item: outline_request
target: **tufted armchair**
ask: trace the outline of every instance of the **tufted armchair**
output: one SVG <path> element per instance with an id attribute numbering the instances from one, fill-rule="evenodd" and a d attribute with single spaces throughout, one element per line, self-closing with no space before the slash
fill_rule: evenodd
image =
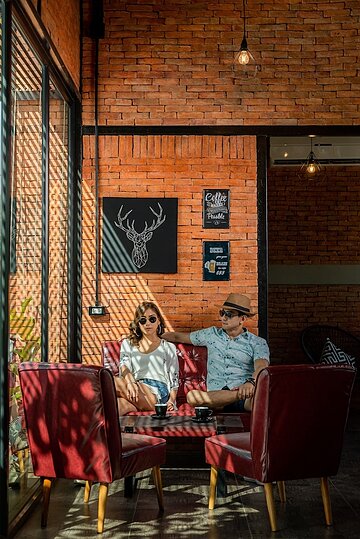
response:
<path id="1" fill-rule="evenodd" d="M 165 461 L 166 444 L 165 439 L 136 434 L 122 434 L 120 428 L 115 390 L 113 378 L 107 369 L 97 366 L 62 363 L 55 364 L 26 362 L 20 365 L 19 371 L 30 450 L 33 466 L 34 474 L 43 478 L 43 500 L 42 527 L 46 527 L 51 486 L 53 478 L 81 479 L 86 481 L 84 501 L 89 500 L 92 482 L 99 482 L 98 520 L 97 533 L 103 533 L 108 486 L 115 480 L 134 475 L 139 472 L 152 468 L 157 492 L 159 508 L 163 510 L 163 500 L 160 467 Z"/>
<path id="2" fill-rule="evenodd" d="M 330 525 L 332 521 L 331 507 L 328 484 L 328 477 L 337 473 L 340 461 L 344 433 L 349 407 L 349 403 L 355 376 L 355 369 L 346 366 L 297 365 L 293 366 L 271 366 L 262 370 L 257 379 L 251 418 L 250 432 L 244 433 L 219 435 L 206 439 L 205 444 L 206 462 L 211 465 L 209 509 L 214 509 L 218 470 L 223 469 L 236 474 L 253 478 L 264 484 L 265 495 L 272 532 L 277 528 L 272 482 L 277 482 L 281 501 L 285 501 L 285 481 L 306 478 L 320 478 L 326 524 Z"/>

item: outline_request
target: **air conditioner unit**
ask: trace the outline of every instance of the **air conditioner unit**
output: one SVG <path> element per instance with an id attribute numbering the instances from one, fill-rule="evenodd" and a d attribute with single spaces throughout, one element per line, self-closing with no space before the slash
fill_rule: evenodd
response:
<path id="1" fill-rule="evenodd" d="M 325 165 L 339 165 L 343 164 L 350 165 L 360 165 L 360 137 L 319 137 L 312 138 L 313 144 L 313 151 L 318 162 Z M 308 157 L 310 150 L 310 137 L 270 137 L 270 154 L 271 164 L 275 166 L 284 166 L 301 165 Z"/>

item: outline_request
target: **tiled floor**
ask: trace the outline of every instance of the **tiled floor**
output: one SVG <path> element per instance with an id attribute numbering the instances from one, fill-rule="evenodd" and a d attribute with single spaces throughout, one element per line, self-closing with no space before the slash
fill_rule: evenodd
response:
<path id="1" fill-rule="evenodd" d="M 112 537 L 134 539 L 157 538 L 176 539 L 180 538 L 237 539 L 264 538 L 271 537 L 281 539 L 324 539 L 334 538 L 358 539 L 360 535 L 360 413 L 353 413 L 349 419 L 345 440 L 342 463 L 338 475 L 331 479 L 330 486 L 334 520 L 334 527 L 325 527 L 318 480 L 306 480 L 287 483 L 287 503 L 282 506 L 276 494 L 278 522 L 281 530 L 275 534 L 270 533 L 264 496 L 261 486 L 243 481 L 233 476 L 228 477 L 228 496 L 218 499 L 214 512 L 209 512 L 207 508 L 209 473 L 208 469 L 163 469 L 163 478 L 165 510 L 163 516 L 158 516 L 156 495 L 150 477 L 146 476 L 140 480 L 134 498 L 128 499 L 123 497 L 123 482 L 117 482 L 112 486 L 107 506 L 104 539 Z M 96 532 L 96 517 L 97 507 L 95 491 L 88 506 L 83 503 L 83 489 L 70 481 L 59 481 L 52 494 L 47 530 L 40 530 L 40 508 L 36 511 L 16 535 L 16 539 L 40 538 L 47 539 L 56 538 L 99 537 Z"/>

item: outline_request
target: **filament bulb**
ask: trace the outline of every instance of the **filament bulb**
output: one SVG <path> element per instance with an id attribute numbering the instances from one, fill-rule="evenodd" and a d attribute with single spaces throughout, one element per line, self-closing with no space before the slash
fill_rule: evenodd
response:
<path id="1" fill-rule="evenodd" d="M 239 64 L 243 65 L 247 65 L 248 64 L 250 60 L 250 56 L 248 50 L 244 49 L 246 50 L 240 50 L 238 57 L 238 60 Z"/>
<path id="2" fill-rule="evenodd" d="M 314 174 L 316 171 L 316 167 L 314 163 L 309 163 L 306 170 L 307 170 L 307 173 L 312 174 Z"/>

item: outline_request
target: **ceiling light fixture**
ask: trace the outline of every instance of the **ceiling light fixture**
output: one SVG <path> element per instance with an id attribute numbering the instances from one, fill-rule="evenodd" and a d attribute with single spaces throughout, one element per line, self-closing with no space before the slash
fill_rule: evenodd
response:
<path id="1" fill-rule="evenodd" d="M 315 138 L 315 135 L 309 135 L 309 136 L 311 142 L 310 151 L 306 159 L 302 164 L 299 170 L 299 175 L 304 176 L 308 178 L 313 178 L 321 172 L 322 168 L 313 151 L 313 138 Z"/>
<path id="2" fill-rule="evenodd" d="M 235 55 L 235 63 L 241 66 L 243 70 L 250 74 L 256 75 L 257 71 L 259 67 L 254 57 L 250 51 L 248 47 L 247 39 L 246 22 L 246 4 L 245 0 L 243 0 L 243 38 L 241 43 L 239 52 Z"/>

